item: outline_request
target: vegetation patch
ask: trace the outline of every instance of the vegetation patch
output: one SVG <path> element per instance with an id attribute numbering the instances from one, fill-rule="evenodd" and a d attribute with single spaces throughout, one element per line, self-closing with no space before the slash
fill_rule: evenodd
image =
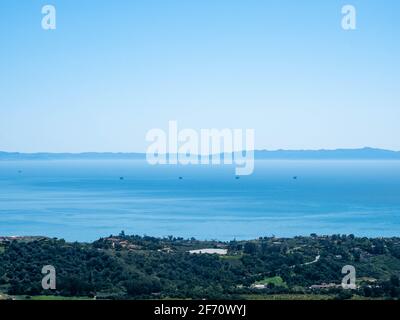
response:
<path id="1" fill-rule="evenodd" d="M 266 286 L 271 285 L 279 287 L 279 286 L 283 287 L 287 287 L 287 285 L 284 281 L 280 276 L 274 276 L 276 277 L 272 277 L 266 278 L 262 280 L 255 282 L 256 285 L 264 285 Z"/>
<path id="2" fill-rule="evenodd" d="M 164 238 L 121 235 L 100 239 L 92 243 L 69 243 L 63 240 L 30 237 L 6 239 L 0 255 L 0 284 L 1 298 L 50 300 L 77 299 L 235 299 L 244 297 L 250 299 L 367 299 L 400 299 L 400 238 L 385 238 L 373 239 L 342 235 L 287 238 L 263 237 L 256 240 L 223 242 L 169 237 Z M 350 264 L 356 268 L 357 286 L 356 290 L 345 290 L 341 288 L 342 267 Z M 43 276 L 41 271 L 44 265 L 52 265 L 56 268 L 57 286 L 55 290 L 43 290 L 41 283 Z M 205 254 L 190 254 L 189 251 L 199 248 L 215 248 L 227 250 L 227 255 Z"/>

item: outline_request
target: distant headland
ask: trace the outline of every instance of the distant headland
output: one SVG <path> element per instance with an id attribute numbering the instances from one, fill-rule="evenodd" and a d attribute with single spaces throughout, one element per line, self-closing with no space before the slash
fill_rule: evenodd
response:
<path id="1" fill-rule="evenodd" d="M 365 147 L 356 149 L 335 149 L 305 150 L 255 150 L 254 155 L 256 160 L 400 160 L 400 151 L 396 151 L 374 148 Z M 73 153 L 49 153 L 45 152 L 35 153 L 4 152 L 0 151 L 0 161 L 5 160 L 11 161 L 12 160 L 146 160 L 146 153 L 127 153 L 97 152 Z"/>

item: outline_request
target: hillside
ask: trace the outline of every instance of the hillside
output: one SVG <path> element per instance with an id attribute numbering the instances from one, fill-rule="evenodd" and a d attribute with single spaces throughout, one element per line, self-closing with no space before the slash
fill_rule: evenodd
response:
<path id="1" fill-rule="evenodd" d="M 0 252 L 0 292 L 15 297 L 41 297 L 46 294 L 50 298 L 60 297 L 110 299 L 163 299 L 167 298 L 216 299 L 240 298 L 251 299 L 302 299 L 395 298 L 400 298 L 400 238 L 372 239 L 341 235 L 300 237 L 284 239 L 262 238 L 251 241 L 200 241 L 193 239 L 128 236 L 122 234 L 101 239 L 92 243 L 68 243 L 63 240 L 41 238 L 17 239 L 3 239 Z M 41 268 L 45 265 L 53 265 L 57 271 L 57 289 L 45 291 L 41 287 Z M 344 265 L 352 265 L 356 268 L 357 290 L 341 289 L 342 269 Z M 192 254 L 188 251 L 207 248 L 220 249 L 218 254 Z"/>

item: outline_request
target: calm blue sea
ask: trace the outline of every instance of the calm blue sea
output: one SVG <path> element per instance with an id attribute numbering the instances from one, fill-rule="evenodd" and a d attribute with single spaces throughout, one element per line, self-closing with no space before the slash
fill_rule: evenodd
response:
<path id="1" fill-rule="evenodd" d="M 234 168 L 230 166 L 150 166 L 141 160 L 85 161 L 0 161 L 0 235 L 42 235 L 80 241 L 90 241 L 122 231 L 131 234 L 162 236 L 170 235 L 203 239 L 247 239 L 273 235 L 284 236 L 343 233 L 361 236 L 400 236 L 400 161 L 256 161 L 254 175 L 235 179 Z"/>

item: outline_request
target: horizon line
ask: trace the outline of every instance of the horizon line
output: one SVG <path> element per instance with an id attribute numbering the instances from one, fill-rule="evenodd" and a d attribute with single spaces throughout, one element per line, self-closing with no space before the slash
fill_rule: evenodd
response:
<path id="1" fill-rule="evenodd" d="M 326 148 L 313 149 L 255 149 L 247 151 L 248 150 L 223 151 L 220 152 L 220 154 L 228 153 L 249 152 L 319 152 L 323 151 L 327 152 L 336 151 L 363 151 L 368 150 L 373 151 L 400 152 L 400 150 L 387 149 L 383 148 L 369 147 L 363 146 L 365 147 L 345 148 L 324 149 Z M 29 155 L 40 154 L 51 154 L 55 155 L 62 154 L 78 155 L 85 154 L 116 154 L 114 155 L 123 154 L 141 154 L 145 155 L 147 152 L 139 151 L 75 151 L 72 152 L 68 151 L 60 151 L 56 152 L 48 151 L 23 152 L 19 151 L 8 151 L 0 150 L 0 154 L 25 154 Z M 176 153 L 164 153 L 165 155 L 172 154 L 181 154 L 178 152 Z M 207 156 L 208 155 L 194 154 L 200 156 Z M 212 155 L 214 154 L 207 154 Z"/>

